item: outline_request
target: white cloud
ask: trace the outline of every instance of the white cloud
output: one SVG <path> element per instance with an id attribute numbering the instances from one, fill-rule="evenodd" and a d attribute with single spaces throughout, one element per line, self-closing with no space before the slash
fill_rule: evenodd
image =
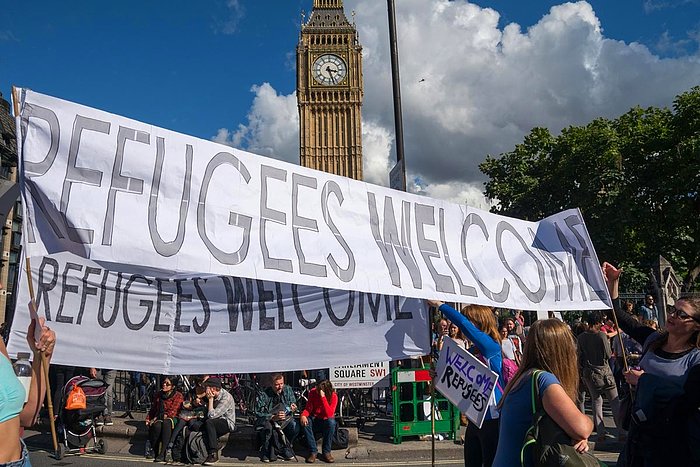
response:
<path id="1" fill-rule="evenodd" d="M 6 41 L 13 42 L 19 42 L 19 39 L 13 34 L 11 30 L 0 30 L 0 42 Z"/>
<path id="2" fill-rule="evenodd" d="M 597 117 L 616 117 L 634 106 L 669 106 L 676 95 L 695 85 L 700 74 L 700 61 L 697 56 L 661 59 L 639 43 L 629 44 L 604 37 L 600 22 L 590 4 L 582 1 L 555 6 L 535 24 L 525 28 L 513 23 L 499 29 L 499 13 L 462 0 L 401 0 L 396 8 L 406 160 L 411 189 L 436 197 L 479 204 L 484 178 L 477 166 L 488 154 L 495 155 L 511 150 L 534 126 L 544 126 L 556 133 L 568 125 L 584 124 Z M 394 130 L 386 4 L 372 0 L 345 0 L 346 13 L 354 9 L 363 50 L 365 93 L 363 109 L 363 143 L 365 180 L 386 185 L 390 168 Z M 245 143 L 251 151 L 274 155 L 298 163 L 298 120 L 295 95 L 279 96 L 267 83 L 253 89 L 256 94 L 247 125 L 222 137 Z"/>
<path id="3" fill-rule="evenodd" d="M 251 152 L 295 163 L 299 162 L 298 117 L 297 102 L 295 93 L 288 95 L 279 95 L 269 83 L 264 83 L 259 86 L 254 86 L 250 89 L 255 95 L 251 108 L 248 114 L 248 124 L 239 126 L 235 132 L 222 128 L 213 139 L 218 142 L 245 149 Z"/>
<path id="4" fill-rule="evenodd" d="M 215 19 L 214 26 L 215 32 L 227 35 L 231 35 L 237 32 L 240 21 L 245 17 L 245 8 L 241 5 L 239 0 L 226 0 L 226 13 L 220 18 Z"/>
<path id="5" fill-rule="evenodd" d="M 381 125 L 373 121 L 365 119 L 362 127 L 363 149 L 363 177 L 366 182 L 384 186 L 388 186 L 389 182 L 389 172 L 394 165 L 396 160 L 390 162 L 391 149 L 394 142 L 394 134 Z"/>

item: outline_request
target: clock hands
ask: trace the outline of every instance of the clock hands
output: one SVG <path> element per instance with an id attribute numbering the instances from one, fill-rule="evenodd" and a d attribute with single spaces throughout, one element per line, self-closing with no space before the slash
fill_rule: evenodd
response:
<path id="1" fill-rule="evenodd" d="M 332 82 L 333 84 L 337 84 L 336 79 L 334 75 L 334 73 L 338 73 L 338 69 L 334 69 L 329 66 L 327 66 L 325 70 L 329 74 L 329 78 Z"/>

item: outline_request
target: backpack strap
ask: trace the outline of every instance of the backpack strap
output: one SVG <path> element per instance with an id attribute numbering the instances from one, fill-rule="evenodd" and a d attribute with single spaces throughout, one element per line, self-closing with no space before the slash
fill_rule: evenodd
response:
<path id="1" fill-rule="evenodd" d="M 536 420 L 537 413 L 541 407 L 541 401 L 539 397 L 539 386 L 538 379 L 543 370 L 534 370 L 531 374 L 531 396 L 532 418 L 532 424 L 527 431 L 525 437 L 525 441 L 521 449 L 520 458 L 521 466 L 525 466 L 524 458 L 526 449 L 535 443 L 537 439 Z"/>

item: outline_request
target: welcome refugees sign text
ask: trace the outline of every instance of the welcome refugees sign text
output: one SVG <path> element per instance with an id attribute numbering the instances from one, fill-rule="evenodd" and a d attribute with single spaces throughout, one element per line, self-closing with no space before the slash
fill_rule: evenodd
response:
<path id="1" fill-rule="evenodd" d="M 56 319 L 55 306 L 73 296 L 74 281 L 116 294 L 139 283 L 148 287 L 146 302 L 158 296 L 162 288 L 183 286 L 175 280 L 187 276 L 188 293 L 200 311 L 205 307 L 197 289 L 204 277 L 246 278 L 268 284 L 294 284 L 323 290 L 348 291 L 368 297 L 426 297 L 515 308 L 556 310 L 608 308 L 609 301 L 590 239 L 578 210 L 570 210 L 536 223 L 512 219 L 467 207 L 376 186 L 266 158 L 29 91 L 21 89 L 20 140 L 21 179 L 25 213 L 24 254 L 32 260 L 32 277 L 40 300 L 56 293 L 61 297 L 43 305 L 45 316 Z M 201 326 L 189 325 L 174 326 L 176 317 L 185 300 L 164 304 L 163 319 L 172 321 L 165 335 L 194 334 Z M 334 363 L 341 364 L 383 360 L 418 351 L 419 344 L 393 355 L 379 354 Z M 154 312 L 141 330 L 159 332 Z M 18 303 L 27 298 L 26 281 L 21 280 Z M 42 282 L 42 278 L 55 273 L 56 283 Z M 103 286 L 98 274 L 106 274 L 110 278 Z M 46 263 L 47 257 L 56 260 L 57 268 Z M 273 328 L 282 332 L 279 318 Z M 420 311 L 412 319 L 426 319 Z M 305 329 L 300 321 L 291 329 Z M 411 335 L 413 343 L 424 339 Z M 62 252 L 73 256 L 56 258 Z"/>
<path id="2" fill-rule="evenodd" d="M 555 310 L 609 308 L 596 256 L 579 212 L 570 210 L 536 223 L 512 219 L 463 206 L 396 191 L 262 157 L 28 91 L 22 91 L 22 169 L 27 212 L 26 253 L 30 258 L 66 250 L 94 260 L 182 271 L 195 271 L 322 287 L 518 308 Z"/>

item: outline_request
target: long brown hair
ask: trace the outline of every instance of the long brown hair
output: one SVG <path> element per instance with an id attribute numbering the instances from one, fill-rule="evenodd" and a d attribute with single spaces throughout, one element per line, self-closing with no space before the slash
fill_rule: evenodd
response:
<path id="1" fill-rule="evenodd" d="M 330 403 L 333 394 L 335 390 L 330 380 L 326 379 L 319 382 L 317 386 L 317 390 L 320 391 L 322 390 L 324 392 L 325 396 Z"/>
<path id="2" fill-rule="evenodd" d="M 566 324 L 556 319 L 536 320 L 530 328 L 526 341 L 520 366 L 518 370 L 506 387 L 502 402 L 524 373 L 534 369 L 543 370 L 554 374 L 571 400 L 576 403 L 578 394 L 579 374 L 577 356 L 577 351 L 573 335 Z"/>
<path id="3" fill-rule="evenodd" d="M 476 327 L 491 337 L 492 339 L 500 344 L 501 338 L 498 328 L 497 320 L 492 308 L 481 305 L 470 304 L 463 307 L 461 311 L 463 315 L 467 317 Z"/>

